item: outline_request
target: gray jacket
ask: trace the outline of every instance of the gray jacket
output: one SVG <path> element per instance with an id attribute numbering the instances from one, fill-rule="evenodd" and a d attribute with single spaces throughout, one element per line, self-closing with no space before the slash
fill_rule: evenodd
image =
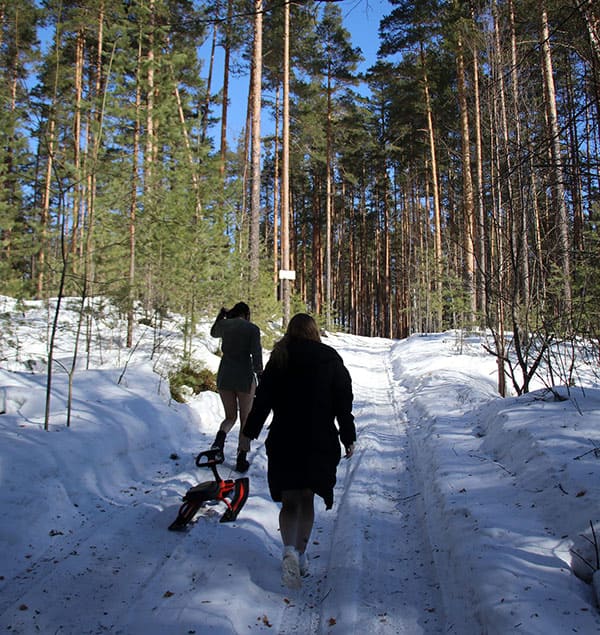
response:
<path id="1" fill-rule="evenodd" d="M 219 319 L 213 325 L 210 332 L 211 336 L 221 338 L 222 342 L 221 346 L 222 356 L 217 375 L 217 387 L 222 390 L 229 390 L 237 392 L 250 392 L 251 386 L 256 373 L 261 373 L 263 369 L 262 352 L 259 327 L 241 317 L 228 319 Z"/>

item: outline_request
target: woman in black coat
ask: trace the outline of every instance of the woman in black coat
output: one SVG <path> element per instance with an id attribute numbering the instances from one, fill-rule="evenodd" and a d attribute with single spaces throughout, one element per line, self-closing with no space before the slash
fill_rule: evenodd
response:
<path id="1" fill-rule="evenodd" d="M 332 348 L 322 343 L 316 322 L 308 314 L 297 314 L 290 320 L 285 337 L 275 345 L 256 392 L 254 403 L 243 430 L 249 439 L 257 439 L 270 412 L 273 411 L 273 418 L 265 444 L 268 458 L 268 481 L 272 500 L 282 503 L 279 521 L 284 548 L 283 569 L 283 582 L 292 587 L 301 585 L 300 576 L 306 573 L 306 561 L 305 552 L 314 521 L 314 493 L 323 498 L 327 509 L 332 508 L 337 466 L 341 458 L 340 439 L 348 458 L 352 455 L 356 434 L 352 409 L 353 396 L 351 378 L 338 353 Z"/>

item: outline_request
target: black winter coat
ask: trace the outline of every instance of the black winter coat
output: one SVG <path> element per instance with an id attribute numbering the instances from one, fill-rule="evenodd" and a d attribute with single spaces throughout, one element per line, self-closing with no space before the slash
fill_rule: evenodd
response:
<path id="1" fill-rule="evenodd" d="M 352 406 L 353 399 L 351 378 L 339 354 L 331 347 L 316 341 L 292 338 L 287 344 L 288 358 L 286 368 L 281 368 L 269 359 L 257 388 L 254 403 L 244 428 L 244 434 L 251 439 L 257 438 L 271 410 L 273 417 L 266 442 L 268 461 L 268 481 L 273 501 L 281 501 L 282 490 L 308 488 L 323 498 L 327 509 L 332 508 L 337 466 L 341 457 L 340 440 L 346 448 L 355 442 L 356 435 Z M 335 424 L 336 418 L 339 428 Z"/>

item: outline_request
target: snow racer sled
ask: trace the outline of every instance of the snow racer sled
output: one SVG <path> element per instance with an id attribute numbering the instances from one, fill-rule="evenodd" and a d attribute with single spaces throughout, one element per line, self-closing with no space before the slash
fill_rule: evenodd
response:
<path id="1" fill-rule="evenodd" d="M 218 473 L 217 465 L 224 463 L 224 455 L 220 447 L 201 452 L 197 456 L 195 462 L 197 467 L 201 468 L 210 467 L 215 480 L 203 482 L 189 489 L 183 498 L 183 503 L 180 508 L 177 517 L 171 524 L 168 529 L 174 531 L 184 530 L 186 526 L 193 518 L 203 503 L 212 500 L 225 503 L 227 508 L 219 522 L 230 522 L 235 520 L 247 500 L 249 491 L 249 477 L 244 477 L 233 480 L 229 479 L 223 480 Z"/>

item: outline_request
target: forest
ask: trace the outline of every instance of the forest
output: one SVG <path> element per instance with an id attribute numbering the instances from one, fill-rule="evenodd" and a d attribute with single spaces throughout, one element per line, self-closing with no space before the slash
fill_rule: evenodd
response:
<path id="1" fill-rule="evenodd" d="M 190 334 L 198 318 L 241 299 L 250 302 L 258 324 L 304 309 L 319 317 L 324 326 L 361 335 L 393 338 L 448 329 L 490 329 L 490 352 L 498 358 L 500 394 L 508 376 L 519 393 L 527 391 L 529 379 L 557 343 L 586 352 L 597 365 L 600 336 L 600 124 L 600 5 L 593 0 L 390 0 L 390 10 L 380 22 L 378 59 L 365 73 L 357 70 L 363 54 L 344 25 L 341 2 L 327 0 L 0 0 L 0 294 L 18 298 L 107 297 L 130 319 L 129 347 L 135 307 L 142 307 L 151 320 L 173 311 L 183 314 Z M 227 130 L 232 108 L 243 109 L 247 122 L 240 137 L 232 141 Z M 571 381 L 572 356 L 554 363 L 561 380 Z M 232 94 L 232 78 L 247 79 L 247 95 Z M 222 68 L 214 62 L 218 50 L 224 58 Z"/>

